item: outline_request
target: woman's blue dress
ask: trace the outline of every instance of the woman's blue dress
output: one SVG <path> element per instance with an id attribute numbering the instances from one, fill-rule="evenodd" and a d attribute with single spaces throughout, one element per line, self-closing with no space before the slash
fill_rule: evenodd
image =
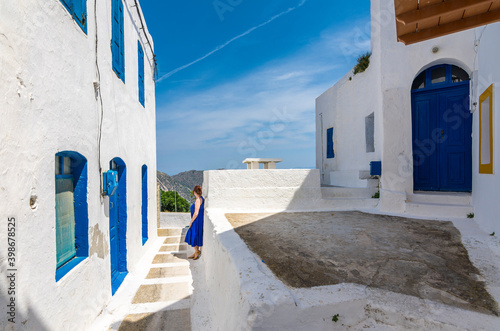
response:
<path id="1" fill-rule="evenodd" d="M 193 247 L 198 246 L 203 246 L 203 232 L 204 210 L 204 198 L 200 197 L 202 201 L 197 218 L 194 221 L 191 227 L 188 231 L 185 238 L 185 242 L 189 244 L 189 245 Z M 190 208 L 191 212 L 191 219 L 195 211 L 195 203 L 193 203 Z"/>

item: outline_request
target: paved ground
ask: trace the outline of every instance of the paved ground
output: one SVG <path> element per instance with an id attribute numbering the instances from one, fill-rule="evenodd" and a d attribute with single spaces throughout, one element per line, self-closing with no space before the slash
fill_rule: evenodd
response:
<path id="1" fill-rule="evenodd" d="M 459 231 L 449 222 L 410 219 L 392 216 L 375 215 L 358 212 L 310 212 L 305 213 L 255 214 L 226 214 L 227 218 L 244 241 L 285 284 L 294 287 L 310 287 L 343 283 L 356 283 L 413 296 L 484 313 L 499 315 L 498 305 L 486 289 L 479 271 L 470 262 L 467 251 L 462 244 Z"/>

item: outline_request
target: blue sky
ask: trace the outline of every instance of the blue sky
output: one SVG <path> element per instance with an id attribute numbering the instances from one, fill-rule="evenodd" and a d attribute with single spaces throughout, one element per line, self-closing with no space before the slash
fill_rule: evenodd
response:
<path id="1" fill-rule="evenodd" d="M 156 85 L 157 117 L 157 147 L 158 169 L 171 175 L 188 170 L 232 169 L 243 168 L 242 160 L 249 157 L 268 157 L 283 158 L 278 168 L 315 168 L 315 99 L 352 68 L 358 56 L 370 49 L 369 30 L 370 0 L 353 1 L 311 0 L 172 0 L 166 1 L 140 0 L 149 30 L 154 40 L 159 72 L 159 80 Z"/>

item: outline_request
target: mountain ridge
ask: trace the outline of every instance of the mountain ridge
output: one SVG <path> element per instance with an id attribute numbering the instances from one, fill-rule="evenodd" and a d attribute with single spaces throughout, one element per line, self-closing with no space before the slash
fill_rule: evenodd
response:
<path id="1" fill-rule="evenodd" d="M 194 186 L 199 185 L 201 186 L 203 182 L 203 171 L 194 170 L 189 170 L 172 176 L 157 170 L 157 181 L 160 185 L 160 189 L 164 191 L 177 191 L 179 195 L 186 199 L 188 202 L 193 203 L 195 199 L 192 197 L 191 193 Z"/>

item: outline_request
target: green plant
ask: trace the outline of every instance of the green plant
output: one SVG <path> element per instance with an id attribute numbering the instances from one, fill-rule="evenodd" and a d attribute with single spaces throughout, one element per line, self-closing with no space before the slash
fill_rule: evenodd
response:
<path id="1" fill-rule="evenodd" d="M 177 192 L 171 191 L 166 192 L 161 190 L 161 211 L 164 212 L 166 211 L 171 212 L 190 212 L 190 206 L 187 200 L 180 196 Z"/>
<path id="2" fill-rule="evenodd" d="M 370 62 L 371 52 L 368 52 L 358 57 L 357 62 L 357 63 L 354 68 L 353 74 L 356 75 L 356 74 L 364 72 L 369 66 Z"/>
<path id="3" fill-rule="evenodd" d="M 493 232 L 489 235 L 491 236 L 495 236 L 495 232 Z"/>
<path id="4" fill-rule="evenodd" d="M 372 198 L 377 199 L 381 198 L 380 197 L 380 192 L 379 191 L 375 193 L 372 197 Z"/>
<path id="5" fill-rule="evenodd" d="M 467 216 L 467 218 L 474 218 L 474 213 L 469 213 Z"/>
<path id="6" fill-rule="evenodd" d="M 333 314 L 332 321 L 337 322 L 339 319 L 339 314 L 335 314 L 334 316 Z"/>

